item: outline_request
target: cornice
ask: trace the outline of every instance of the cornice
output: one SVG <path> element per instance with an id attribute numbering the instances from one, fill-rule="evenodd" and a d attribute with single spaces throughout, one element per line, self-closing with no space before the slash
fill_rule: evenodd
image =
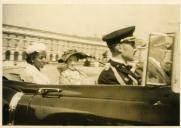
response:
<path id="1" fill-rule="evenodd" d="M 52 32 L 46 31 L 35 29 L 23 27 L 11 25 L 3 24 L 3 29 L 2 27 L 3 33 L 12 33 L 12 34 L 14 33 L 22 35 L 27 35 L 35 37 L 40 37 L 48 39 L 52 39 L 66 41 L 74 42 L 78 43 L 89 44 L 102 46 L 106 46 L 106 45 L 103 41 L 99 40 L 95 40 L 85 39 L 87 37 L 82 37 L 82 38 L 80 37 L 72 36 L 59 33 Z"/>

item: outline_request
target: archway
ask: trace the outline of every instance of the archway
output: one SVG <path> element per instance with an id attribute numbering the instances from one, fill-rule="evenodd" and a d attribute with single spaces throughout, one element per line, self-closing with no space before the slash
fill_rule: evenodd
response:
<path id="1" fill-rule="evenodd" d="M 11 54 L 10 50 L 9 50 L 5 52 L 5 60 L 10 60 L 10 56 Z"/>
<path id="2" fill-rule="evenodd" d="M 58 61 L 59 57 L 57 53 L 56 56 L 56 61 Z"/>
<path id="3" fill-rule="evenodd" d="M 26 53 L 25 50 L 22 54 L 22 60 L 26 60 Z"/>
<path id="4" fill-rule="evenodd" d="M 19 52 L 15 52 L 14 55 L 14 61 L 18 61 Z"/>
<path id="5" fill-rule="evenodd" d="M 53 57 L 52 53 L 51 55 L 50 53 L 50 61 L 52 61 Z"/>

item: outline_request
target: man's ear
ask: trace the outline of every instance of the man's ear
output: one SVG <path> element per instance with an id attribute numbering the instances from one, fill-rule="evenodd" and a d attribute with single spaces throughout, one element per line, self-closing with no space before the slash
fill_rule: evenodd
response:
<path id="1" fill-rule="evenodd" d="M 115 48 L 116 48 L 117 51 L 121 53 L 123 48 L 121 44 L 117 44 Z"/>

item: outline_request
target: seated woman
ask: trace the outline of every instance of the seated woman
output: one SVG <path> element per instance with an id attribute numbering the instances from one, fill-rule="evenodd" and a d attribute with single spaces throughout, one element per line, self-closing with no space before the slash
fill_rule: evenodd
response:
<path id="1" fill-rule="evenodd" d="M 35 44 L 28 46 L 26 50 L 26 62 L 27 62 L 25 66 L 25 70 L 21 72 L 20 76 L 23 81 L 28 82 L 40 84 L 49 84 L 50 82 L 48 78 L 43 74 L 40 71 L 41 67 L 42 69 L 46 62 L 45 58 L 46 60 L 46 48 L 44 44 Z"/>
<path id="2" fill-rule="evenodd" d="M 60 71 L 59 84 L 70 85 L 76 85 L 87 84 L 85 80 L 87 77 L 87 75 L 78 69 L 76 65 L 77 65 L 79 59 L 85 58 L 86 56 L 85 54 L 72 50 L 66 53 L 61 57 L 63 58 L 59 60 L 59 63 L 61 63 L 59 67 L 58 66 L 59 73 Z"/>

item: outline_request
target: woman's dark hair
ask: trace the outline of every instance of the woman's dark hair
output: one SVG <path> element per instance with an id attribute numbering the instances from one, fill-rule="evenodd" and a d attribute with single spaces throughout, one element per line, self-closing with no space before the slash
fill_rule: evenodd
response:
<path id="1" fill-rule="evenodd" d="M 27 63 L 32 64 L 33 64 L 34 59 L 36 58 L 39 53 L 38 52 L 34 52 L 29 54 L 26 53 L 26 59 Z"/>

